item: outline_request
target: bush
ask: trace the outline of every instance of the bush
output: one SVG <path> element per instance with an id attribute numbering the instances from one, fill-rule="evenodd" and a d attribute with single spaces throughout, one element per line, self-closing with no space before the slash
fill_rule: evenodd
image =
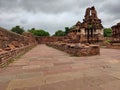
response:
<path id="1" fill-rule="evenodd" d="M 46 31 L 41 29 L 40 30 L 36 30 L 33 28 L 30 30 L 27 31 L 33 33 L 33 35 L 38 36 L 50 36 L 49 32 Z"/>
<path id="2" fill-rule="evenodd" d="M 61 30 L 59 30 L 55 32 L 54 36 L 65 36 L 65 32 Z"/>
<path id="3" fill-rule="evenodd" d="M 112 29 L 110 28 L 105 28 L 104 31 L 104 37 L 111 37 L 112 35 Z"/>
<path id="4" fill-rule="evenodd" d="M 111 40 L 106 40 L 105 43 L 111 43 Z"/>

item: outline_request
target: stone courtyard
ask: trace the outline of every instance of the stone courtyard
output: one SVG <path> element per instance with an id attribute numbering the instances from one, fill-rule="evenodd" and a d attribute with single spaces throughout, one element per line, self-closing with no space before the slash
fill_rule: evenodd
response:
<path id="1" fill-rule="evenodd" d="M 47 46 L 43 44 L 39 45 L 38 45 L 28 52 L 16 60 L 7 67 L 3 68 L 0 68 L 0 90 L 120 90 L 120 51 L 116 49 L 107 49 L 101 48 L 100 55 L 87 57 L 75 57 L 68 54 L 64 52 Z"/>

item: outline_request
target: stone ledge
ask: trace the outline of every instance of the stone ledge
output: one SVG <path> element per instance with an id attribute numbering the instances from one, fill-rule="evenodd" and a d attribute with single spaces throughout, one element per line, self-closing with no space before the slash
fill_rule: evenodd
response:
<path id="1" fill-rule="evenodd" d="M 37 45 L 35 44 L 31 44 L 33 45 L 29 45 L 19 48 L 12 49 L 14 50 L 0 52 L 0 67 L 1 67 L 6 64 L 12 59 L 15 59 L 16 57 L 21 55 L 26 52 L 31 48 Z"/>
<path id="2" fill-rule="evenodd" d="M 70 54 L 74 56 L 87 56 L 100 55 L 100 49 L 99 45 L 83 45 L 75 44 L 61 43 L 53 42 L 55 43 L 49 43 L 45 44 L 47 45 L 54 48 L 61 50 Z"/>

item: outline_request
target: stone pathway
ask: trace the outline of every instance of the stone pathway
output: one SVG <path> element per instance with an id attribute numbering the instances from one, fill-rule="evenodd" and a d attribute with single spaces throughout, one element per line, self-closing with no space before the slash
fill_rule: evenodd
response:
<path id="1" fill-rule="evenodd" d="M 67 54 L 61 51 L 52 48 L 45 45 L 38 45 L 38 46 L 34 48 L 30 51 L 14 62 L 7 67 L 2 69 L 0 69 L 0 90 L 120 90 L 120 50 L 110 49 L 101 49 L 101 54 L 100 56 L 82 57 L 74 57 Z"/>

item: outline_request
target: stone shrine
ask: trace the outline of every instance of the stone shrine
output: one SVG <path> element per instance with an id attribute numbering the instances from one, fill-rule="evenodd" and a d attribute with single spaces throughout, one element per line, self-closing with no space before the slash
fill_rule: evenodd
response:
<path id="1" fill-rule="evenodd" d="M 120 43 L 120 23 L 118 23 L 118 24 L 111 27 L 112 29 L 112 42 L 119 43 Z"/>
<path id="2" fill-rule="evenodd" d="M 85 9 L 87 10 L 86 11 L 82 24 L 79 20 L 74 26 L 69 29 L 71 29 L 69 33 L 68 32 L 68 37 L 74 41 L 72 42 L 76 41 L 76 43 L 93 43 L 98 42 L 102 40 L 103 32 L 103 27 L 101 23 L 101 19 L 98 18 L 97 13 L 97 12 L 94 6 L 90 8 Z"/>

